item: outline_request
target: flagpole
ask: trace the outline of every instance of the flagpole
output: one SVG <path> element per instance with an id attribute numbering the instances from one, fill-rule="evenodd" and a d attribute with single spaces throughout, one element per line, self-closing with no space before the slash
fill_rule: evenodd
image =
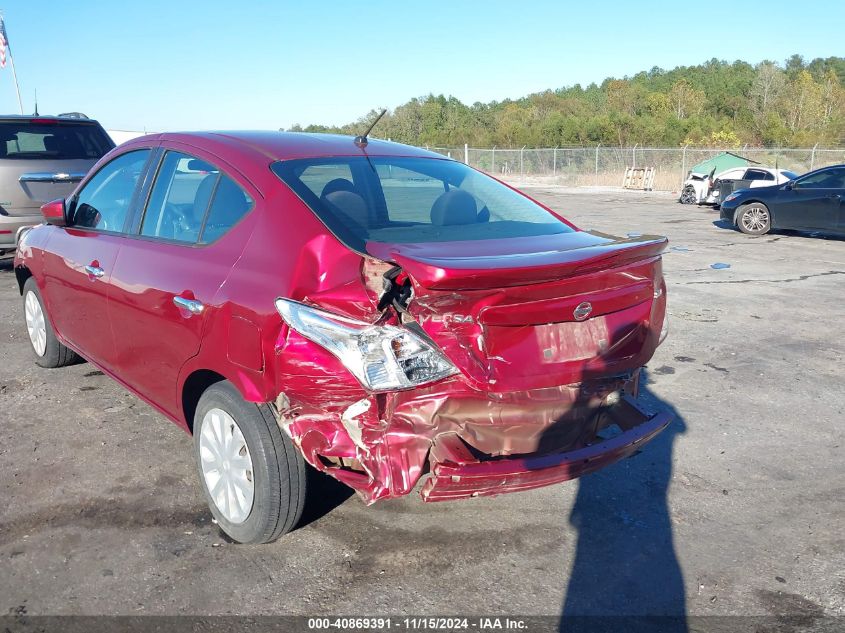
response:
<path id="1" fill-rule="evenodd" d="M 7 48 L 9 55 L 9 59 L 11 68 L 16 90 L 18 103 L 19 103 L 19 113 L 23 116 L 23 110 L 21 97 L 14 63 L 12 54 L 11 49 L 7 42 Z"/>

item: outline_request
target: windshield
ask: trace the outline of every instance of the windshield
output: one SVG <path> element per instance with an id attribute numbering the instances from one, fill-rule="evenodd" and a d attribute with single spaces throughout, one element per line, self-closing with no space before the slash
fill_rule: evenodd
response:
<path id="1" fill-rule="evenodd" d="M 99 125 L 89 123 L 67 122 L 61 121 L 45 123 L 33 123 L 27 120 L 0 122 L 0 159 L 99 159 L 115 146 Z"/>
<path id="2" fill-rule="evenodd" d="M 458 162 L 447 159 L 395 157 L 333 157 L 329 158 L 291 160 L 274 163 L 272 169 L 316 214 L 339 239 L 356 251 L 366 252 L 366 242 L 407 243 L 495 239 L 558 234 L 573 231 L 570 226 L 529 199 L 493 179 Z"/>
<path id="3" fill-rule="evenodd" d="M 794 180 L 798 178 L 798 175 L 793 172 L 784 170 L 782 174 L 790 180 Z"/>

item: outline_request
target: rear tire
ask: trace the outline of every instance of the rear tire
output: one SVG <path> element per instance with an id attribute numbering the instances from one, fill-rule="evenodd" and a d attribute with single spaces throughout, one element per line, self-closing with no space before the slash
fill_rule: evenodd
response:
<path id="1" fill-rule="evenodd" d="M 271 542 L 295 528 L 301 517 L 306 495 L 306 467 L 303 457 L 278 426 L 276 419 L 268 405 L 246 402 L 231 383 L 224 381 L 210 386 L 200 398 L 194 418 L 194 452 L 201 485 L 209 507 L 220 528 L 236 542 L 254 544 Z"/>
<path id="2" fill-rule="evenodd" d="M 65 366 L 76 362 L 79 357 L 71 350 L 58 341 L 46 312 L 42 298 L 35 279 L 31 277 L 24 283 L 23 292 L 24 317 L 36 365 L 47 368 L 56 368 Z"/>
<path id="3" fill-rule="evenodd" d="M 758 202 L 751 202 L 742 205 L 737 209 L 736 218 L 736 224 L 741 232 L 751 235 L 762 235 L 768 233 L 771 227 L 771 218 L 769 210 L 765 204 Z"/>

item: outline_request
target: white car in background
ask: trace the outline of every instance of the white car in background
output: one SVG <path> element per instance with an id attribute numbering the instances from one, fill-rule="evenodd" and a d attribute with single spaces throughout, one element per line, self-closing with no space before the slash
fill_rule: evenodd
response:
<path id="1" fill-rule="evenodd" d="M 752 167 L 733 167 L 714 176 L 709 174 L 690 172 L 689 176 L 684 182 L 679 201 L 684 204 L 708 204 L 718 206 L 720 194 L 719 184 L 724 181 L 734 181 L 738 180 L 749 181 L 744 188 L 762 187 L 785 183 L 796 178 L 797 174 L 787 170 L 756 166 Z"/>

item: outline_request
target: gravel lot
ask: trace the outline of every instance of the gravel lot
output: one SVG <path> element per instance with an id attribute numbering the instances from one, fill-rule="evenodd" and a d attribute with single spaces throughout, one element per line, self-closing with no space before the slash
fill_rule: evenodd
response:
<path id="1" fill-rule="evenodd" d="M 845 241 L 789 233 L 754 238 L 714 225 L 714 211 L 678 205 L 668 195 L 532 189 L 531 193 L 584 227 L 622 234 L 633 231 L 668 235 L 672 246 L 663 263 L 669 286 L 670 336 L 647 368 L 649 406 L 671 407 L 678 418 L 661 437 L 632 458 L 582 480 L 530 492 L 468 502 L 423 504 L 416 495 L 367 507 L 337 487 L 320 481 L 320 503 L 309 510 L 309 523 L 269 547 L 230 544 L 210 521 L 193 469 L 190 439 L 172 424 L 86 363 L 59 370 L 44 370 L 33 364 L 10 260 L 0 267 L 0 614 L 522 614 L 638 614 L 723 615 L 800 616 L 804 622 L 845 613 L 845 484 L 843 451 Z M 729 269 L 710 268 L 716 262 L 731 264 Z"/>

